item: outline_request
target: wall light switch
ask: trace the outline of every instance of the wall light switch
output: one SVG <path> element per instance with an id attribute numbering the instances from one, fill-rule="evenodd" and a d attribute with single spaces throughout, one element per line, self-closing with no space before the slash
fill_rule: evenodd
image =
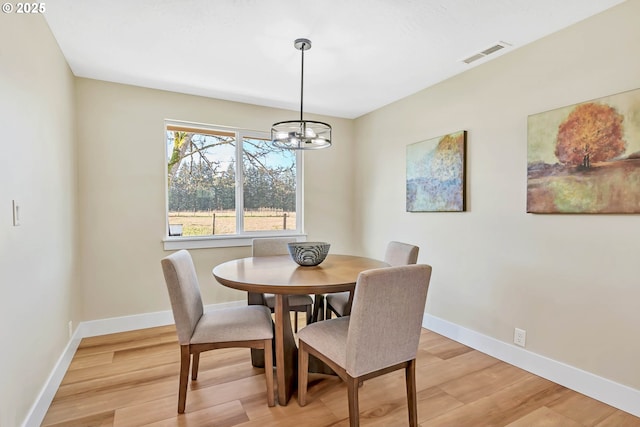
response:
<path id="1" fill-rule="evenodd" d="M 13 226 L 19 226 L 20 224 L 20 206 L 17 201 L 13 200 L 12 199 L 13 215 Z"/>

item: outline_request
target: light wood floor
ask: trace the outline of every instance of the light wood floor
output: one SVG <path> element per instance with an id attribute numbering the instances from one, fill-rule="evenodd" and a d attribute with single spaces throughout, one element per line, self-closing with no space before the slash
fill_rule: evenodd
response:
<path id="1" fill-rule="evenodd" d="M 186 414 L 176 414 L 179 364 L 179 350 L 174 327 L 170 326 L 83 339 L 43 422 L 43 426 L 69 427 L 174 426 L 268 427 L 273 426 L 349 426 L 346 388 L 337 378 L 311 374 L 307 407 L 298 407 L 295 394 L 287 406 L 267 407 L 264 371 L 251 366 L 248 349 L 227 349 L 210 351 L 201 355 L 199 379 L 191 384 L 188 392 Z M 606 427 L 640 426 L 640 419 L 493 358 L 427 330 L 422 331 L 417 362 L 418 414 L 420 426 L 507 426 L 512 427 L 551 426 L 574 427 L 583 426 Z M 403 371 L 399 371 L 365 382 L 360 391 L 361 426 L 408 426 Z"/>

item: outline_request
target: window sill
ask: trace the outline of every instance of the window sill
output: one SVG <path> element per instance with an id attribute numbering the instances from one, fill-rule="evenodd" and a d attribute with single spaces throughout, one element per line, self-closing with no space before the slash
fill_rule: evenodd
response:
<path id="1" fill-rule="evenodd" d="M 235 236 L 213 237 L 206 236 L 200 237 L 165 237 L 163 241 L 164 246 L 164 250 L 197 249 L 230 247 L 251 246 L 253 238 L 291 237 L 295 237 L 298 241 L 302 241 L 306 240 L 306 234 L 293 234 L 262 234 Z"/>

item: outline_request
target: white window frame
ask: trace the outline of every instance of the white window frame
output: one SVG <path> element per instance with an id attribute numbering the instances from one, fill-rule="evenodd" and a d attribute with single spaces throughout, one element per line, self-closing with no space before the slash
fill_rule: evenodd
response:
<path id="1" fill-rule="evenodd" d="M 165 192 L 165 228 L 163 242 L 165 250 L 192 249 L 244 246 L 250 246 L 254 238 L 292 236 L 302 240 L 307 239 L 304 230 L 304 215 L 303 211 L 304 201 L 303 156 L 301 150 L 296 150 L 296 230 L 244 231 L 244 202 L 243 185 L 239 185 L 243 180 L 243 171 L 241 166 L 243 159 L 243 138 L 270 139 L 270 133 L 266 131 L 258 131 L 232 127 L 167 119 L 164 123 L 163 132 L 163 184 Z M 169 198 L 169 191 L 167 185 L 167 175 L 166 132 L 168 126 L 172 126 L 204 130 L 216 130 L 236 133 L 236 139 L 236 224 L 237 234 L 227 235 L 195 236 L 169 236 L 168 208 Z"/>

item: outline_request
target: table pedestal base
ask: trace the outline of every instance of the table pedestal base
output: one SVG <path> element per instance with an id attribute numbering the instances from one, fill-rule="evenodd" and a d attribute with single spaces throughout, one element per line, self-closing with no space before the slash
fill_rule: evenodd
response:
<path id="1" fill-rule="evenodd" d="M 291 325 L 287 295 L 276 294 L 275 299 L 274 346 L 273 350 L 276 369 L 276 381 L 278 386 L 277 397 L 280 405 L 286 406 L 297 386 L 298 362 L 298 350 Z M 334 371 L 322 361 L 310 355 L 309 364 L 309 372 L 335 375 Z M 251 358 L 253 367 L 264 368 L 264 354 L 262 349 L 251 349 Z M 249 294 L 249 304 L 262 304 L 261 294 Z"/>

